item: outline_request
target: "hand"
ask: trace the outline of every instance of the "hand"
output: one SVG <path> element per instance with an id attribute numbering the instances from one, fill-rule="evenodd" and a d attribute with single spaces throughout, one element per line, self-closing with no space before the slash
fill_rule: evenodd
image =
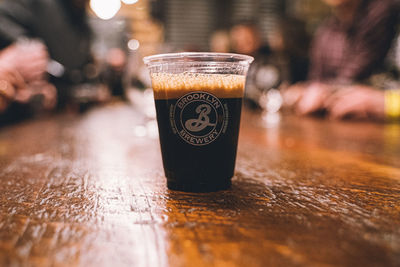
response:
<path id="1" fill-rule="evenodd" d="M 17 89 L 25 87 L 25 83 L 23 78 L 18 71 L 15 70 L 10 68 L 10 67 L 5 65 L 0 62 L 0 94 L 4 97 L 9 100 L 12 100 L 14 97 Z"/>
<path id="2" fill-rule="evenodd" d="M 20 49 L 19 44 L 11 46 L 0 52 L 0 112 L 6 109 L 7 106 L 10 102 L 15 101 L 22 103 L 27 103 L 31 100 L 32 96 L 40 94 L 44 96 L 43 107 L 46 109 L 51 109 L 55 106 L 57 98 L 57 93 L 55 87 L 43 79 L 42 71 L 46 69 L 47 65 L 47 51 L 46 56 L 40 55 L 44 46 L 40 43 L 34 42 L 28 42 L 25 51 L 32 49 L 33 55 L 26 55 L 26 59 L 27 63 L 31 59 L 37 63 L 33 62 L 20 68 L 17 67 L 21 62 L 20 60 L 22 56 L 19 52 Z M 21 72 L 25 72 L 25 77 Z M 38 54 L 34 55 L 36 50 Z"/>
<path id="3" fill-rule="evenodd" d="M 0 62 L 0 112 L 3 112 L 7 108 L 8 104 L 14 100 L 16 93 L 19 88 L 24 88 L 25 84 L 24 80 L 20 74 L 16 71 L 12 69 L 8 66 L 2 63 L 5 62 Z"/>
<path id="4" fill-rule="evenodd" d="M 4 97 L 0 95 L 0 113 L 1 113 L 6 110 L 6 109 L 8 106 L 8 102 Z"/>
<path id="5" fill-rule="evenodd" d="M 281 92 L 282 92 L 283 102 L 283 107 L 286 108 L 293 108 L 295 107 L 302 96 L 307 87 L 307 85 L 303 83 L 297 83 L 292 85 L 291 85 L 286 88 L 280 88 Z"/>
<path id="6" fill-rule="evenodd" d="M 17 91 L 15 98 L 16 101 L 21 103 L 25 103 L 29 102 L 32 97 L 36 95 L 41 95 L 43 96 L 43 100 L 42 105 L 44 109 L 49 110 L 53 109 L 56 105 L 57 101 L 57 91 L 55 87 L 51 84 L 46 81 L 36 81 L 27 85 L 24 89 L 20 90 Z"/>
<path id="7" fill-rule="evenodd" d="M 373 118 L 376 119 L 384 119 L 384 92 L 366 86 L 362 86 L 352 86 L 342 89 L 338 91 L 334 94 L 330 96 L 325 105 L 329 113 L 330 118 L 335 119 L 342 119 L 347 117 L 351 117 L 361 119 Z"/>
<path id="8" fill-rule="evenodd" d="M 36 85 L 39 89 L 38 93 L 42 94 L 44 98 L 43 103 L 43 108 L 47 110 L 49 110 L 54 109 L 57 103 L 57 91 L 54 85 L 51 84 L 45 81 L 41 82 L 40 82 Z"/>
<path id="9" fill-rule="evenodd" d="M 296 111 L 301 115 L 306 115 L 315 112 L 324 108 L 324 103 L 326 99 L 333 92 L 333 88 L 328 85 L 320 83 L 312 83 L 306 88 L 298 102 L 296 106 Z"/>
<path id="10" fill-rule="evenodd" d="M 14 44 L 8 47 L 1 52 L 0 57 L 1 62 L 7 62 L 8 65 L 14 69 L 18 70 L 26 82 L 30 82 L 44 79 L 47 68 L 47 66 L 49 59 L 49 57 L 46 46 L 40 42 L 36 41 L 25 41 L 20 43 Z"/>

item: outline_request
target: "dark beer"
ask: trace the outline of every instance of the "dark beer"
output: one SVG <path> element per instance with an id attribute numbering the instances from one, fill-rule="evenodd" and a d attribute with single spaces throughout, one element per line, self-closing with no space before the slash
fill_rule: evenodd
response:
<path id="1" fill-rule="evenodd" d="M 236 156 L 244 83 L 244 77 L 237 75 L 205 74 L 159 74 L 152 76 L 152 80 L 154 92 L 163 162 L 168 188 L 175 190 L 198 192 L 216 191 L 229 188 L 234 171 Z"/>

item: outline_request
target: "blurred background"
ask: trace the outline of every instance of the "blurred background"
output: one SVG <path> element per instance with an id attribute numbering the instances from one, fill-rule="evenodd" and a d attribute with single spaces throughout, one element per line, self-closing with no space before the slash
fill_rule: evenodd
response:
<path id="1" fill-rule="evenodd" d="M 246 87 L 245 103 L 249 108 L 268 112 L 268 119 L 276 120 L 276 116 L 269 116 L 283 109 L 302 115 L 331 115 L 337 118 L 353 117 L 357 118 L 380 119 L 384 117 L 384 90 L 400 88 L 399 81 L 400 57 L 398 31 L 398 0 L 172 0 L 0 0 L 0 77 L 5 81 L 0 89 L 0 123 L 44 113 L 50 110 L 76 110 L 83 112 L 95 105 L 121 99 L 145 109 L 142 103 L 151 99 L 150 78 L 142 60 L 144 56 L 160 53 L 191 51 L 231 52 L 251 55 L 256 59 L 249 71 Z M 357 105 L 343 103 L 344 99 L 366 99 Z M 338 97 L 338 90 L 352 94 Z M 336 107 L 351 106 L 345 110 Z M 153 111 L 144 111 L 153 117 Z"/>
<path id="2" fill-rule="evenodd" d="M 99 5 L 98 11 L 93 10 L 92 15 L 101 18 L 108 18 L 113 17 L 110 22 L 118 18 L 125 18 L 131 30 L 130 38 L 139 42 L 138 51 L 145 56 L 156 52 L 164 45 L 163 49 L 178 50 L 186 49 L 191 50 L 207 51 L 211 49 L 209 41 L 215 31 L 223 29 L 227 30 L 236 24 L 245 21 L 254 21 L 259 25 L 262 42 L 268 42 L 268 37 L 273 33 L 281 19 L 286 17 L 297 18 L 305 23 L 308 33 L 312 34 L 321 21 L 330 13 L 329 7 L 319 0 L 218 0 L 155 0 L 123 1 L 120 9 L 113 12 L 108 8 L 109 2 L 120 2 L 112 0 L 107 1 L 93 0 L 91 6 Z M 101 7 L 103 2 L 108 4 L 104 4 L 104 11 Z"/>

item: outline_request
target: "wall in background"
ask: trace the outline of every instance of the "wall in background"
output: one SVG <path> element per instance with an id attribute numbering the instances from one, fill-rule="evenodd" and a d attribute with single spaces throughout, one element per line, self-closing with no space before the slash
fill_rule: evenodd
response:
<path id="1" fill-rule="evenodd" d="M 128 19 L 133 38 L 138 40 L 140 44 L 139 50 L 144 56 L 158 51 L 162 43 L 166 42 L 167 52 L 177 50 L 208 50 L 208 38 L 215 29 L 228 28 L 236 22 L 246 20 L 255 20 L 259 25 L 265 42 L 268 34 L 275 26 L 279 18 L 283 16 L 295 17 L 305 21 L 309 32 L 312 33 L 320 22 L 329 14 L 329 9 L 319 0 L 196 0 L 140 0 L 132 5 L 123 5 L 118 15 L 123 16 Z"/>

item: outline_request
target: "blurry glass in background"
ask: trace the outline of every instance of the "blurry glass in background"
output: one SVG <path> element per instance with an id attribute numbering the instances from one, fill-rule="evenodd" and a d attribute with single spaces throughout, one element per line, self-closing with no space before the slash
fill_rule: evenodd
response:
<path id="1" fill-rule="evenodd" d="M 124 90 L 122 80 L 123 76 L 124 76 L 128 58 L 128 42 L 131 34 L 127 19 L 122 17 L 117 17 L 106 21 L 96 18 L 92 18 L 90 21 L 94 34 L 92 49 L 95 60 L 102 74 L 102 80 L 110 89 L 113 96 L 124 96 Z"/>
<path id="2" fill-rule="evenodd" d="M 263 111 L 262 114 L 262 119 L 264 123 L 263 125 L 268 128 L 271 128 L 276 126 L 280 121 L 280 117 L 281 117 L 279 112 L 283 102 L 282 96 L 279 90 L 275 89 L 271 89 L 267 91 L 264 91 L 261 95 L 259 99 L 259 104 Z"/>
<path id="3" fill-rule="evenodd" d="M 253 56 L 255 60 L 250 67 L 247 78 L 245 96 L 245 104 L 252 108 L 258 108 L 258 101 L 263 91 L 265 91 L 278 86 L 281 82 L 281 71 L 278 66 L 270 62 L 271 51 L 268 45 L 262 43 L 261 38 L 261 34 L 259 29 L 255 22 L 249 21 L 241 22 L 233 26 L 230 32 L 233 52 L 241 54 L 245 54 Z"/>

